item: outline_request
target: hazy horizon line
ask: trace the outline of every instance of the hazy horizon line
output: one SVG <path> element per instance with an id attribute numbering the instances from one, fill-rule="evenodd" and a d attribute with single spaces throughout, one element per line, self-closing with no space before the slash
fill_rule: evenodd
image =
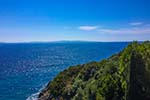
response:
<path id="1" fill-rule="evenodd" d="M 150 41 L 148 40 L 128 40 L 114 41 L 101 41 L 87 40 L 58 40 L 56 41 L 23 41 L 9 42 L 6 41 L 4 42 L 1 41 L 0 43 L 60 43 L 63 42 L 61 43 L 66 42 L 128 42 L 139 41 L 137 42 Z"/>

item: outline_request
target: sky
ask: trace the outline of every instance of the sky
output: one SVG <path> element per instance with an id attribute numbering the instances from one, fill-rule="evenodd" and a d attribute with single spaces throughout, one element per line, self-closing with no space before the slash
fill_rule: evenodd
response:
<path id="1" fill-rule="evenodd" d="M 100 41 L 104 42 L 109 41 L 130 41 L 137 40 L 139 41 L 150 40 L 150 0 L 0 0 L 0 42 L 23 42 L 44 41 L 42 42 L 65 40 L 72 40 L 95 41 Z"/>

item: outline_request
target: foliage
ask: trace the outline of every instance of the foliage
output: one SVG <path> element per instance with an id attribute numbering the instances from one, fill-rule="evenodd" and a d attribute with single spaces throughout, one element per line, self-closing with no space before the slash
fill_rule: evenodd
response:
<path id="1" fill-rule="evenodd" d="M 87 64 L 70 67 L 69 69 L 65 70 L 59 74 L 57 76 L 53 81 L 49 83 L 45 89 L 41 92 L 39 96 L 39 100 L 150 100 L 150 47 L 150 42 L 148 41 L 142 43 L 134 42 L 128 45 L 124 50 L 119 53 L 99 62 L 92 62 Z"/>

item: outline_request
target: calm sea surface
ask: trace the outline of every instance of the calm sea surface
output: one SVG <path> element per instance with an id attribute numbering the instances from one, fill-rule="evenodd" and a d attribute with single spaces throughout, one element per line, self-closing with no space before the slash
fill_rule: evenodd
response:
<path id="1" fill-rule="evenodd" d="M 63 42 L 61 43 L 19 43 L 11 44 L 13 43 L 7 44 L 0 44 L 0 100 L 26 100 L 30 96 L 35 93 L 36 93 L 47 83 L 51 80 L 61 71 L 62 71 L 72 65 L 81 64 L 91 61 L 99 61 L 112 55 L 113 54 L 118 52 L 127 46 L 128 42 L 110 42 L 106 43 L 96 42 Z"/>

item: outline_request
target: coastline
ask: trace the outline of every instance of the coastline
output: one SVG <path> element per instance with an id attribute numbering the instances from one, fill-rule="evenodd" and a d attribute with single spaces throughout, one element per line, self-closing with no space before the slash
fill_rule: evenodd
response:
<path id="1" fill-rule="evenodd" d="M 61 72 L 51 81 L 49 83 L 38 96 L 39 100 L 90 100 L 111 100 L 109 99 L 116 100 L 138 100 L 136 99 L 143 100 L 149 100 L 150 98 L 148 94 L 150 93 L 149 88 L 150 80 L 149 82 L 150 77 L 146 75 L 150 75 L 149 65 L 150 48 L 150 41 L 146 41 L 142 43 L 134 42 L 130 44 L 120 52 L 117 54 L 115 54 L 110 57 L 99 62 L 92 62 L 81 65 L 72 66 L 65 70 Z M 140 73 L 142 74 L 137 74 Z"/>
<path id="2" fill-rule="evenodd" d="M 38 92 L 32 94 L 25 100 L 38 100 L 38 97 L 40 93 L 41 93 L 44 88 L 47 88 L 45 87 L 49 84 L 47 82 L 46 84 L 41 87 L 43 88 L 40 88 Z"/>

